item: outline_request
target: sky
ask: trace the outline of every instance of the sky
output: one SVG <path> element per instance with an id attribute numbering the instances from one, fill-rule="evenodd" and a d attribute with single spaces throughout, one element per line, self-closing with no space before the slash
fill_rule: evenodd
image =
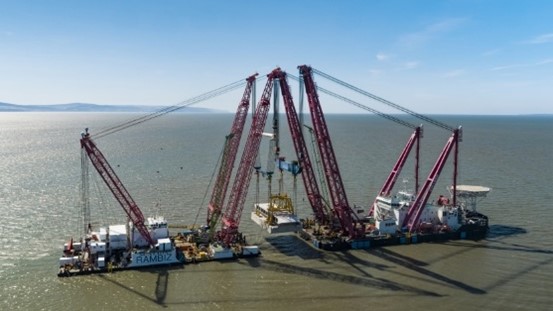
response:
<path id="1" fill-rule="evenodd" d="M 16 104 L 58 104 L 79 102 L 100 104 L 173 105 L 203 93 L 245 78 L 255 72 L 265 75 L 277 66 L 297 76 L 297 65 L 306 64 L 392 102 L 423 114 L 553 114 L 553 1 L 468 0 L 442 1 L 374 0 L 346 1 L 307 0 L 251 1 L 170 0 L 158 1 L 108 1 L 0 0 L 0 102 Z M 393 109 L 339 87 L 317 75 L 314 80 L 320 85 L 382 112 L 397 113 Z M 244 90 L 238 90 L 197 105 L 234 112 Z M 325 112 L 364 113 L 361 109 L 321 94 L 321 103 Z M 289 81 L 294 98 L 298 97 L 297 82 Z M 265 82 L 257 84 L 258 97 Z"/>

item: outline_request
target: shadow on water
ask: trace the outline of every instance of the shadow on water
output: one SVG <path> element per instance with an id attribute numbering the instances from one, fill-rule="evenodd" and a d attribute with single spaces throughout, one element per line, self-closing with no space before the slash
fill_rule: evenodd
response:
<path id="1" fill-rule="evenodd" d="M 553 263 L 553 257 L 550 257 L 540 262 L 534 264 L 524 269 L 518 271 L 514 271 L 507 276 L 498 280 L 485 288 L 489 290 L 495 289 L 495 288 L 503 286 L 508 283 L 517 279 L 522 276 L 527 274 L 537 269 L 541 269 L 546 265 Z"/>
<path id="2" fill-rule="evenodd" d="M 390 250 L 383 247 L 373 251 L 367 251 L 371 254 L 380 258 L 388 262 L 391 262 L 406 268 L 447 284 L 450 286 L 462 289 L 472 294 L 485 294 L 486 291 L 469 285 L 459 281 L 450 278 L 422 267 L 426 265 L 426 264 L 419 261 L 396 253 Z"/>
<path id="3" fill-rule="evenodd" d="M 253 268 L 257 268 L 261 266 L 261 257 L 257 256 L 259 257 L 248 257 L 240 260 L 238 263 L 241 263 L 243 260 L 247 262 L 249 266 Z"/>
<path id="4" fill-rule="evenodd" d="M 394 263 L 435 279 L 474 294 L 484 294 L 488 291 L 505 284 L 542 266 L 553 262 L 553 258 L 550 258 L 504 277 L 484 289 L 479 289 L 428 270 L 422 267 L 433 263 L 447 259 L 475 249 L 488 249 L 529 253 L 544 254 L 553 254 L 553 250 L 547 249 L 542 249 L 524 245 L 504 242 L 502 239 L 513 236 L 527 233 L 526 229 L 518 227 L 502 225 L 492 225 L 485 241 L 489 243 L 480 243 L 470 244 L 469 241 L 449 241 L 443 244 L 449 246 L 459 247 L 462 249 L 435 259 L 427 263 L 422 262 L 396 253 L 386 248 L 380 248 L 376 250 L 370 251 L 370 253 L 387 261 Z"/>
<path id="5" fill-rule="evenodd" d="M 261 264 L 262 268 L 278 272 L 300 275 L 323 280 L 335 281 L 349 284 L 386 290 L 406 292 L 418 295 L 441 297 L 442 295 L 434 292 L 411 286 L 394 282 L 389 280 L 372 277 L 362 277 L 337 273 L 313 268 L 301 267 L 285 263 L 269 260 L 263 260 Z"/>
<path id="6" fill-rule="evenodd" d="M 437 260 L 442 260 L 446 257 L 454 256 L 464 252 L 470 251 L 476 249 L 487 249 L 511 252 L 518 252 L 532 254 L 544 254 L 549 255 L 553 254 L 553 250 L 549 249 L 538 248 L 530 246 L 502 241 L 504 239 L 513 236 L 527 233 L 526 229 L 518 227 L 502 225 L 492 225 L 485 241 L 489 243 L 469 244 L 465 242 L 457 241 L 451 241 L 446 244 L 449 245 L 464 248 L 459 251 L 440 258 Z M 509 275 L 502 277 L 490 285 L 485 287 L 488 291 L 504 285 L 546 265 L 553 263 L 553 257 L 548 257 L 547 259 L 519 270 L 518 271 L 513 269 Z"/>
<path id="7" fill-rule="evenodd" d="M 289 256 L 295 256 L 299 257 L 303 259 L 323 259 L 324 255 L 321 251 L 307 245 L 305 241 L 298 237 L 297 235 L 290 234 L 288 235 L 279 235 L 269 236 L 264 239 L 276 250 L 284 255 Z"/>
<path id="8" fill-rule="evenodd" d="M 183 269 L 181 268 L 164 267 L 155 269 L 156 268 L 141 270 L 141 272 L 157 273 L 157 277 L 155 291 L 155 299 L 128 286 L 113 279 L 104 274 L 97 274 L 103 280 L 111 283 L 147 300 L 157 304 L 164 307 L 167 307 L 165 300 L 166 300 L 169 281 L 169 270 Z"/>
<path id="9" fill-rule="evenodd" d="M 503 243 L 499 241 L 504 238 L 520 234 L 524 234 L 527 233 L 526 229 L 512 226 L 502 225 L 491 225 L 488 232 L 486 238 L 482 241 L 487 241 L 497 243 Z M 469 244 L 468 241 L 460 241 L 447 241 L 443 243 L 444 245 L 462 247 L 462 249 L 431 260 L 428 264 L 430 264 L 454 257 L 478 248 L 503 249 L 507 250 L 507 248 L 503 248 L 486 244 L 479 243 L 475 244 Z M 510 249 L 513 250 L 522 251 L 522 249 Z"/>
<path id="10" fill-rule="evenodd" d="M 368 272 L 358 266 L 362 266 L 364 268 L 372 268 L 380 270 L 388 270 L 393 267 L 387 265 L 379 264 L 365 260 L 353 255 L 350 251 L 343 251 L 339 252 L 330 253 L 333 255 L 339 260 L 350 265 L 354 269 L 368 277 L 372 277 Z"/>
<path id="11" fill-rule="evenodd" d="M 527 230 L 523 228 L 503 225 L 491 225 L 485 241 L 489 242 L 485 244 L 480 243 L 476 244 L 467 244 L 466 241 L 450 241 L 444 244 L 451 246 L 455 246 L 464 248 L 463 250 L 438 258 L 434 262 L 448 258 L 473 249 L 489 249 L 522 252 L 548 254 L 553 254 L 553 250 L 540 248 L 514 243 L 509 243 L 502 241 L 505 238 L 521 234 L 526 234 Z"/>
<path id="12" fill-rule="evenodd" d="M 496 224 L 489 226 L 489 230 L 487 234 L 487 238 L 496 238 L 500 237 L 511 236 L 521 234 L 526 234 L 527 230 L 523 228 L 505 225 L 501 225 Z"/>
<path id="13" fill-rule="evenodd" d="M 391 271 L 391 266 L 383 264 L 379 264 L 362 259 L 353 255 L 350 251 L 325 253 L 306 245 L 305 241 L 294 235 L 284 235 L 280 236 L 269 236 L 266 239 L 276 250 L 285 255 L 290 256 L 298 256 L 303 259 L 316 259 L 325 260 L 325 257 L 331 256 L 343 262 L 348 264 L 361 275 L 356 277 L 333 273 L 307 268 L 298 267 L 287 264 L 274 262 L 270 260 L 265 260 L 261 261 L 261 267 L 269 267 L 276 268 L 277 264 L 282 271 L 288 271 L 300 274 L 305 274 L 314 277 L 327 278 L 344 282 L 351 282 L 368 286 L 390 289 L 395 290 L 399 290 L 406 286 L 396 283 L 387 283 L 377 279 L 373 278 L 371 274 L 366 271 L 366 267 L 381 270 Z M 485 294 L 485 291 L 471 286 L 421 267 L 427 266 L 429 264 L 391 251 L 381 247 L 377 250 L 368 252 L 389 262 L 405 267 L 441 282 L 464 290 L 473 294 Z M 433 292 L 432 295 L 439 295 Z M 391 287 L 386 287 L 391 284 Z"/>
<path id="14" fill-rule="evenodd" d="M 460 242 L 448 242 L 447 245 L 459 247 L 463 247 L 464 249 L 449 255 L 441 257 L 435 261 L 443 260 L 447 257 L 451 257 L 459 254 L 465 252 L 475 249 L 488 249 L 508 251 L 521 252 L 525 253 L 548 254 L 553 254 L 553 250 L 549 249 L 545 249 L 513 243 L 509 243 L 498 240 L 486 240 L 491 244 L 468 244 Z"/>
<path id="15" fill-rule="evenodd" d="M 315 268 L 300 267 L 275 261 L 258 258 L 248 258 L 246 260 L 250 266 L 268 270 L 296 275 L 301 275 L 318 279 L 340 282 L 350 284 L 411 294 L 418 295 L 423 295 L 433 297 L 442 297 L 443 295 L 430 291 L 394 282 L 389 280 L 377 278 L 367 278 L 314 269 Z M 169 284 L 169 273 L 170 268 L 166 269 L 158 269 L 145 271 L 158 274 L 155 291 L 155 298 L 134 289 L 103 274 L 98 275 L 101 279 L 111 283 L 139 297 L 163 307 L 167 307 L 170 305 L 185 305 L 213 303 L 224 303 L 274 301 L 303 301 L 301 300 L 312 301 L 313 299 L 322 300 L 333 300 L 366 299 L 367 295 L 328 295 L 313 297 L 286 297 L 280 298 L 276 297 L 262 298 L 242 298 L 218 299 L 211 297 L 204 299 L 188 299 L 185 301 L 166 301 L 167 292 Z M 393 296 L 392 295 L 380 294 L 379 297 Z M 241 259 L 238 263 L 242 263 Z"/>
<path id="16" fill-rule="evenodd" d="M 167 271 L 168 270 L 163 270 L 159 271 L 158 276 L 156 283 L 155 295 L 156 299 L 156 303 L 162 305 L 164 304 L 167 294 L 168 285 L 169 279 L 169 275 Z"/>

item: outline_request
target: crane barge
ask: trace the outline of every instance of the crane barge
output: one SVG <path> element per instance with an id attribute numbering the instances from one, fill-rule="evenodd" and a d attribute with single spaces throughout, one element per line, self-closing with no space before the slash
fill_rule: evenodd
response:
<path id="1" fill-rule="evenodd" d="M 81 151 L 82 187 L 81 200 L 83 204 L 84 236 L 76 242 L 72 237 L 64 246 L 62 255 L 59 259 L 59 268 L 58 277 L 107 272 L 126 269 L 133 269 L 161 265 L 183 264 L 189 262 L 234 258 L 240 256 L 257 256 L 259 252 L 258 246 L 248 246 L 243 243 L 235 243 L 232 250 L 222 246 L 210 236 L 205 242 L 201 239 L 206 231 L 220 219 L 224 198 L 229 180 L 226 176 L 230 175 L 247 113 L 250 96 L 257 74 L 246 78 L 246 89 L 239 106 L 231 132 L 227 139 L 224 162 L 219 174 L 218 182 L 209 205 L 207 220 L 207 225 L 198 230 L 190 230 L 169 236 L 169 226 L 164 217 L 159 216 L 145 218 L 140 209 L 92 138 L 87 128 L 81 135 Z M 88 163 L 91 163 L 124 211 L 128 218 L 128 223 L 99 228 L 95 231 L 91 224 L 90 218 L 88 170 Z M 156 112 L 107 129 L 94 136 L 102 137 L 225 93 L 233 90 L 244 83 L 239 81 L 190 99 L 179 105 L 168 107 Z"/>
<path id="2" fill-rule="evenodd" d="M 90 223 L 85 225 L 85 236 L 78 242 L 71 240 L 64 245 L 63 255 L 59 260 L 59 269 L 58 276 L 68 276 L 146 267 L 151 266 L 177 264 L 184 262 L 184 256 L 169 236 L 167 221 L 161 216 L 145 218 L 141 211 L 107 160 L 91 138 L 87 128 L 81 136 L 82 155 L 88 158 L 125 212 L 129 220 L 127 224 L 112 225 L 106 228 L 99 228 L 99 231 L 94 231 Z M 83 175 L 89 171 L 83 166 Z M 83 159 L 82 164 L 87 162 Z M 87 179 L 84 175 L 83 181 Z"/>
<path id="3" fill-rule="evenodd" d="M 347 101 L 364 109 L 368 108 L 320 88 L 314 83 L 313 72 L 353 89 L 357 88 L 304 65 L 298 67 L 305 83 L 312 124 L 312 132 L 330 195 L 329 203 L 325 202 L 318 185 L 302 132 L 302 122 L 295 109 L 285 74 L 279 67 L 267 75 L 267 84 L 254 114 L 253 119 L 228 202 L 224 204 L 248 109 L 257 74 L 249 77 L 230 132 L 226 139 L 221 166 L 208 208 L 206 225 L 169 237 L 168 225 L 163 217 L 152 217 L 146 219 L 86 130 L 81 137 L 83 176 L 88 170 L 84 164 L 89 159 L 130 220 L 126 224 L 111 226 L 94 231 L 90 224 L 90 214 L 85 206 L 85 236 L 78 242 L 71 241 L 65 244 L 60 266 L 59 276 L 66 276 L 158 265 L 234 258 L 242 256 L 258 256 L 258 246 L 247 245 L 238 228 L 253 170 L 260 173 L 256 158 L 270 106 L 270 96 L 274 86 L 275 96 L 280 88 L 298 161 L 287 162 L 275 152 L 275 160 L 281 173 L 286 170 L 296 176 L 301 173 L 309 202 L 313 211 L 314 221 L 302 220 L 301 236 L 312 241 L 314 246 L 324 249 L 367 248 L 383 245 L 403 244 L 450 239 L 479 239 L 485 237 L 488 227 L 488 218 L 476 211 L 476 200 L 485 196 L 490 188 L 457 185 L 458 145 L 462 138 L 461 126 L 456 129 L 405 109 L 401 110 L 452 132 L 425 182 L 419 190 L 418 179 L 419 140 L 422 136 L 422 126 L 411 126 L 414 131 L 372 205 L 368 217 L 360 218 L 356 209 L 349 204 L 318 95 L 318 90 Z M 415 145 L 417 156 L 415 193 L 400 192 L 393 196 L 392 190 L 409 154 Z M 454 153 L 454 171 L 451 200 L 441 195 L 435 202 L 428 203 L 435 184 L 451 153 Z M 270 201 L 266 207 L 265 223 L 275 222 L 276 210 L 295 216 L 294 210 L 287 207 L 272 208 L 276 203 Z M 217 95 L 240 85 L 236 84 L 190 100 L 186 106 Z M 164 114 L 164 112 L 109 130 L 105 135 Z M 296 225 L 286 228 L 281 224 L 282 231 L 275 225 L 275 233 L 298 229 Z M 278 142 L 278 124 L 272 124 L 275 131 L 271 140 Z M 83 177 L 83 198 L 86 197 L 87 180 Z M 386 103 L 383 99 L 362 91 L 364 95 Z M 380 115 L 406 125 L 392 117 Z M 385 212 L 394 217 L 383 217 Z"/>
<path id="4" fill-rule="evenodd" d="M 349 102 L 359 107 L 367 109 L 367 107 L 347 99 L 341 96 L 312 85 L 312 72 L 316 73 L 321 76 L 366 96 L 439 127 L 452 132 L 450 137 L 431 170 L 423 186 L 419 189 L 418 180 L 419 141 L 422 136 L 422 126 L 416 127 L 395 165 L 371 207 L 371 211 L 368 217 L 362 220 L 364 229 L 362 235 L 350 236 L 343 246 L 354 248 L 368 248 L 376 246 L 387 245 L 416 243 L 424 241 L 430 241 L 454 239 L 472 239 L 476 240 L 484 238 L 488 230 L 488 217 L 476 211 L 476 200 L 486 196 L 490 188 L 478 186 L 457 185 L 458 165 L 458 146 L 462 138 L 462 128 L 454 128 L 369 93 L 322 72 L 304 65 L 299 67 L 306 81 L 306 90 L 310 99 L 317 96 L 316 90 L 322 90 L 328 94 Z M 416 162 L 415 166 L 416 184 L 415 194 L 405 191 L 399 191 L 397 195 L 392 195 L 391 191 L 407 158 L 416 142 Z M 451 193 L 451 199 L 441 195 L 436 200 L 429 204 L 429 198 L 436 182 L 452 151 L 454 155 L 453 168 L 453 185 L 448 188 Z M 328 249 L 334 249 L 334 244 L 329 245 L 316 240 L 314 245 Z M 382 116 L 397 122 L 394 117 L 376 113 Z M 382 217 L 382 211 L 386 211 L 391 217 Z M 307 238 L 316 238 L 310 231 Z M 338 177 L 337 170 L 330 170 Z M 380 211 L 380 215 L 375 215 L 374 210 Z M 323 151 L 325 146 L 318 146 Z M 458 193 L 461 199 L 457 201 Z"/>
<path id="5" fill-rule="evenodd" d="M 323 169 L 331 196 L 331 204 L 324 204 L 301 130 L 299 120 L 286 79 L 287 74 L 279 69 L 273 71 L 274 77 L 279 83 L 293 144 L 298 158 L 297 166 L 288 168 L 294 176 L 301 173 L 307 196 L 313 210 L 314 220 L 303 219 L 303 229 L 299 231 L 302 237 L 311 241 L 315 247 L 330 250 L 337 250 L 347 248 L 367 248 L 382 245 L 388 245 L 445 239 L 467 238 L 478 239 L 484 237 L 487 230 L 487 217 L 473 210 L 469 211 L 466 204 L 453 203 L 441 196 L 437 204 L 427 204 L 428 198 L 439 175 L 451 151 L 455 150 L 454 170 L 457 171 L 457 145 L 460 140 L 461 130 L 456 128 L 423 186 L 419 191 L 419 146 L 422 135 L 422 125 L 416 126 L 390 115 L 386 115 L 334 93 L 316 86 L 313 80 L 311 67 L 299 66 L 301 73 L 306 83 L 305 89 L 308 97 L 313 126 L 313 133 L 323 165 Z M 372 205 L 368 217 L 359 220 L 355 207 L 350 206 L 347 199 L 317 93 L 321 91 L 408 127 L 414 130 Z M 415 194 L 404 190 L 393 196 L 392 191 L 409 155 L 413 149 L 417 151 L 415 167 L 416 185 Z M 455 173 L 453 185 L 450 189 L 455 195 L 456 189 L 463 189 L 466 198 L 485 197 L 485 187 L 480 187 L 477 194 L 470 186 L 457 187 Z M 270 206 L 274 205 L 271 201 L 265 210 L 260 211 L 258 206 L 252 213 L 252 220 L 259 224 L 261 219 L 271 220 Z M 270 233 L 280 233 L 289 231 L 284 223 L 280 225 L 277 220 L 271 228 Z M 475 206 L 474 198 L 470 206 Z M 286 164 L 281 167 L 286 170 Z"/>

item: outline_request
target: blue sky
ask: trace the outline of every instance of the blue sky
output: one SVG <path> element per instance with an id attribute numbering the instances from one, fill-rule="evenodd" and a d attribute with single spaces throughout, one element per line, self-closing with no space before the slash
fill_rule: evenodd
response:
<path id="1" fill-rule="evenodd" d="M 170 105 L 246 77 L 255 71 L 265 75 L 277 65 L 295 75 L 297 65 L 307 64 L 382 97 L 420 113 L 439 114 L 508 114 L 553 113 L 553 1 L 497 1 L 493 0 L 431 1 L 197 1 L 0 1 L 0 102 L 20 104 L 52 104 L 78 102 L 109 104 Z M 239 90 L 199 106 L 234 111 L 243 91 Z M 363 112 L 357 108 L 320 95 L 325 112 Z M 394 111 L 344 90 L 343 94 L 385 113 Z M 330 83 L 316 76 L 319 85 L 340 92 Z M 295 82 L 290 81 L 291 86 L 296 90 Z"/>

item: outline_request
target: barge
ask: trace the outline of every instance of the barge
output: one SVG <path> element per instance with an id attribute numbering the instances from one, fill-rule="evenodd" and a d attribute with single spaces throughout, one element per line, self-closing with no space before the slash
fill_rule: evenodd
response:
<path id="1" fill-rule="evenodd" d="M 391 197 L 377 197 L 377 204 L 374 214 L 363 218 L 361 224 L 364 230 L 364 236 L 356 239 L 350 239 L 340 236 L 340 232 L 333 232 L 328 226 L 319 226 L 309 219 L 302 220 L 302 230 L 298 233 L 303 240 L 310 241 L 315 248 L 333 251 L 339 251 L 349 249 L 368 249 L 381 246 L 412 244 L 427 242 L 441 242 L 449 240 L 480 240 L 485 238 L 489 227 L 488 217 L 476 211 L 476 203 L 489 192 L 490 188 L 478 186 L 458 185 L 456 189 L 460 203 L 456 206 L 451 205 L 446 197 L 440 195 L 436 201 L 426 204 L 422 214 L 420 223 L 414 232 L 410 232 L 402 226 L 407 210 L 415 198 L 413 194 L 403 190 Z"/>
<path id="2" fill-rule="evenodd" d="M 236 239 L 227 241 L 224 245 L 211 238 L 204 228 L 192 230 L 186 235 L 180 233 L 175 236 L 170 236 L 168 224 L 164 217 L 160 216 L 145 218 L 141 211 L 107 160 L 91 138 L 87 127 L 81 135 L 81 149 L 82 191 L 84 236 L 76 242 L 71 238 L 69 242 L 64 245 L 62 255 L 59 259 L 59 269 L 58 273 L 59 277 L 87 274 L 109 272 L 128 269 L 135 269 L 165 265 L 181 265 L 188 262 L 229 259 L 241 257 L 256 256 L 260 254 L 258 246 L 250 246 L 245 243 L 245 239 L 240 233 Z M 125 212 L 129 220 L 124 224 L 112 225 L 93 230 L 90 222 L 89 195 L 89 172 L 88 165 L 90 161 Z"/>
<path id="3" fill-rule="evenodd" d="M 167 222 L 162 216 L 148 218 L 145 224 L 151 237 L 156 241 L 155 247 L 150 247 L 148 243 L 133 226 L 132 222 L 127 224 L 114 225 L 94 231 L 90 230 L 84 237 L 77 242 L 71 240 L 64 244 L 63 253 L 59 260 L 59 266 L 58 277 L 110 272 L 159 266 L 181 265 L 206 261 L 223 260 L 228 260 L 246 257 L 254 257 L 260 255 L 259 247 L 254 245 L 246 245 L 244 237 L 227 248 L 218 242 L 202 243 L 203 229 L 186 230 L 173 236 L 169 234 Z"/>

